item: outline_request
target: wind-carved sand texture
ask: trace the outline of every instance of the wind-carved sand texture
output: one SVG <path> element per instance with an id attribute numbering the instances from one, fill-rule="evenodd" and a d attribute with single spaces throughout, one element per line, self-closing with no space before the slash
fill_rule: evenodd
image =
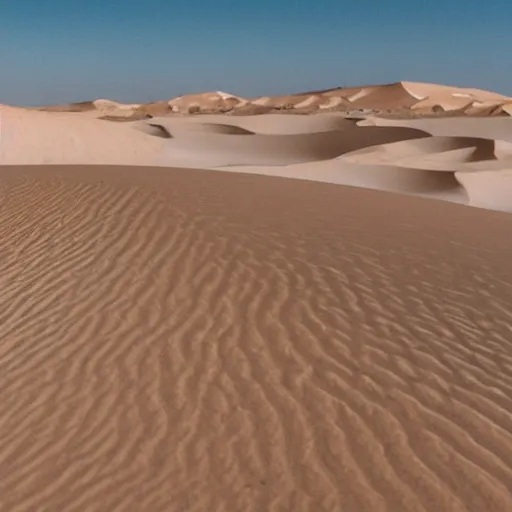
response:
<path id="1" fill-rule="evenodd" d="M 507 512 L 512 509 L 512 265 L 512 154 L 511 99 L 484 91 L 402 82 L 397 84 L 318 91 L 278 98 L 245 99 L 221 92 L 182 96 L 169 101 L 128 105 L 105 99 L 31 110 L 0 105 L 0 512 Z M 375 115 L 377 109 L 408 112 L 398 120 Z M 437 107 L 460 116 L 428 118 Z"/>
<path id="2" fill-rule="evenodd" d="M 0 237 L 2 244 L 0 347 L 0 510 L 8 512 L 40 510 L 71 511 L 339 511 L 504 512 L 512 508 L 512 270 L 509 262 L 511 215 L 381 192 L 295 180 L 191 170 L 92 166 L 6 166 L 1 169 Z"/>

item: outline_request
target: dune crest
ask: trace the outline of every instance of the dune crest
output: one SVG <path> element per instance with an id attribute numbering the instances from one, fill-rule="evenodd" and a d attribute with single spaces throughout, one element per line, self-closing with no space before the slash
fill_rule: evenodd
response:
<path id="1" fill-rule="evenodd" d="M 492 170 L 492 182 L 503 181 L 505 191 L 508 183 L 500 172 L 512 168 L 512 118 L 391 120 L 371 116 L 360 122 L 334 113 L 298 116 L 271 114 L 252 116 L 160 116 L 145 120 L 112 123 L 86 115 L 64 112 L 41 112 L 5 107 L 2 111 L 2 143 L 0 147 L 0 165 L 56 164 L 145 165 L 164 167 L 183 167 L 266 175 L 355 186 L 422 196 L 480 207 L 512 212 L 512 202 L 503 191 L 496 192 L 497 201 L 492 201 L 494 185 L 479 199 L 480 193 L 475 194 L 475 183 L 482 184 Z M 389 89 L 389 94 L 403 94 L 404 87 Z M 472 173 L 467 179 L 460 173 Z M 473 177 L 474 173 L 483 173 L 478 177 Z"/>
<path id="2" fill-rule="evenodd" d="M 89 117 L 78 116 L 72 113 L 56 113 L 32 111 L 5 107 L 0 110 L 1 124 L 0 165 L 63 164 L 89 164 L 160 165 L 162 161 L 160 156 L 166 147 L 163 139 L 153 137 L 135 130 L 128 124 L 115 124 Z"/>
<path id="3" fill-rule="evenodd" d="M 168 103 L 174 113 L 194 113 L 216 111 L 230 110 L 237 107 L 244 107 L 249 101 L 234 95 L 220 91 L 182 96 L 172 99 Z"/>
<path id="4" fill-rule="evenodd" d="M 485 170 L 478 172 L 472 172 L 468 170 L 455 173 L 455 177 L 464 187 L 469 198 L 468 205 L 484 208 L 512 212 L 512 159 L 508 168 L 496 170 Z"/>
<path id="5" fill-rule="evenodd" d="M 489 115 L 506 116 L 511 114 L 510 106 L 512 99 L 503 95 L 484 90 L 443 85 L 402 81 L 389 84 L 354 87 L 340 87 L 332 89 L 277 96 L 264 96 L 253 98 L 245 98 L 229 93 L 218 91 L 182 95 L 171 99 L 145 104 L 125 104 L 115 101 L 102 99 L 69 106 L 69 111 L 75 112 L 96 110 L 97 115 L 108 115 L 111 120 L 145 116 L 230 113 L 236 115 L 269 113 L 273 112 L 306 113 L 335 111 L 353 114 L 361 111 L 407 113 L 413 116 L 429 116 L 438 113 L 447 113 L 456 112 L 463 115 L 480 117 Z M 64 105 L 43 107 L 43 110 L 59 111 L 66 110 Z"/>

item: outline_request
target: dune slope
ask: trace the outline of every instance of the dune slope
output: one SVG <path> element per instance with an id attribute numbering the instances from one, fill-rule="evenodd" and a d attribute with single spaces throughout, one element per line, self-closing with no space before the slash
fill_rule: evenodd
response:
<path id="1" fill-rule="evenodd" d="M 250 512 L 291 510 L 299 512 L 388 512 L 393 511 L 500 512 L 512 509 L 512 324 L 511 215 L 374 191 L 252 175 L 150 168 L 17 166 L 0 169 L 0 239 L 2 243 L 0 313 L 0 511 L 55 511 Z"/>
<path id="2" fill-rule="evenodd" d="M 360 124 L 371 124 L 381 126 L 405 126 L 425 131 L 432 135 L 438 136 L 478 137 L 512 142 L 512 118 L 469 118 L 459 117 L 453 118 L 398 120 L 370 117 Z"/>
<path id="3" fill-rule="evenodd" d="M 0 165 L 26 165 L 43 164 L 66 165 L 137 165 L 205 169 L 270 175 L 379 189 L 464 203 L 473 206 L 512 212 L 512 201 L 508 192 L 508 177 L 512 162 L 511 119 L 489 119 L 471 120 L 449 119 L 405 121 L 393 121 L 371 117 L 358 123 L 334 114 L 303 116 L 270 115 L 252 116 L 158 117 L 119 124 L 66 112 L 40 112 L 7 107 L 0 110 Z M 483 194 L 476 189 L 486 182 L 486 176 L 493 181 Z"/>

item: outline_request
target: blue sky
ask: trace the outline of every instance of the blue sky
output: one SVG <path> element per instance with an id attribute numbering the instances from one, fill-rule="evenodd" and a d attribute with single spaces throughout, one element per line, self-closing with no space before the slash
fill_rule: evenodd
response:
<path id="1" fill-rule="evenodd" d="M 1 0 L 0 25 L 0 104 L 39 105 L 87 100 L 101 97 L 131 102 L 152 101 L 205 90 L 223 90 L 246 96 L 279 94 L 340 86 L 395 82 L 400 80 L 425 81 L 484 88 L 512 95 L 512 66 L 510 62 L 512 0 L 258 0 L 78 0 Z"/>

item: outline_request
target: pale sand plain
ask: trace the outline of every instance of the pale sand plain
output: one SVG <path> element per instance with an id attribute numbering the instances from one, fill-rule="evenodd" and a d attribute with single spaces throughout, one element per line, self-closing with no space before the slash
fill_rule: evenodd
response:
<path id="1" fill-rule="evenodd" d="M 392 512 L 505 512 L 512 509 L 512 269 L 510 262 L 512 219 L 512 207 L 509 180 L 512 119 L 473 119 L 469 124 L 453 119 L 388 120 L 369 118 L 362 123 L 332 114 L 305 116 L 208 116 L 111 123 L 80 113 L 28 111 L 6 107 L 1 109 L 0 172 L 0 511 L 5 512 L 45 511 Z"/>

